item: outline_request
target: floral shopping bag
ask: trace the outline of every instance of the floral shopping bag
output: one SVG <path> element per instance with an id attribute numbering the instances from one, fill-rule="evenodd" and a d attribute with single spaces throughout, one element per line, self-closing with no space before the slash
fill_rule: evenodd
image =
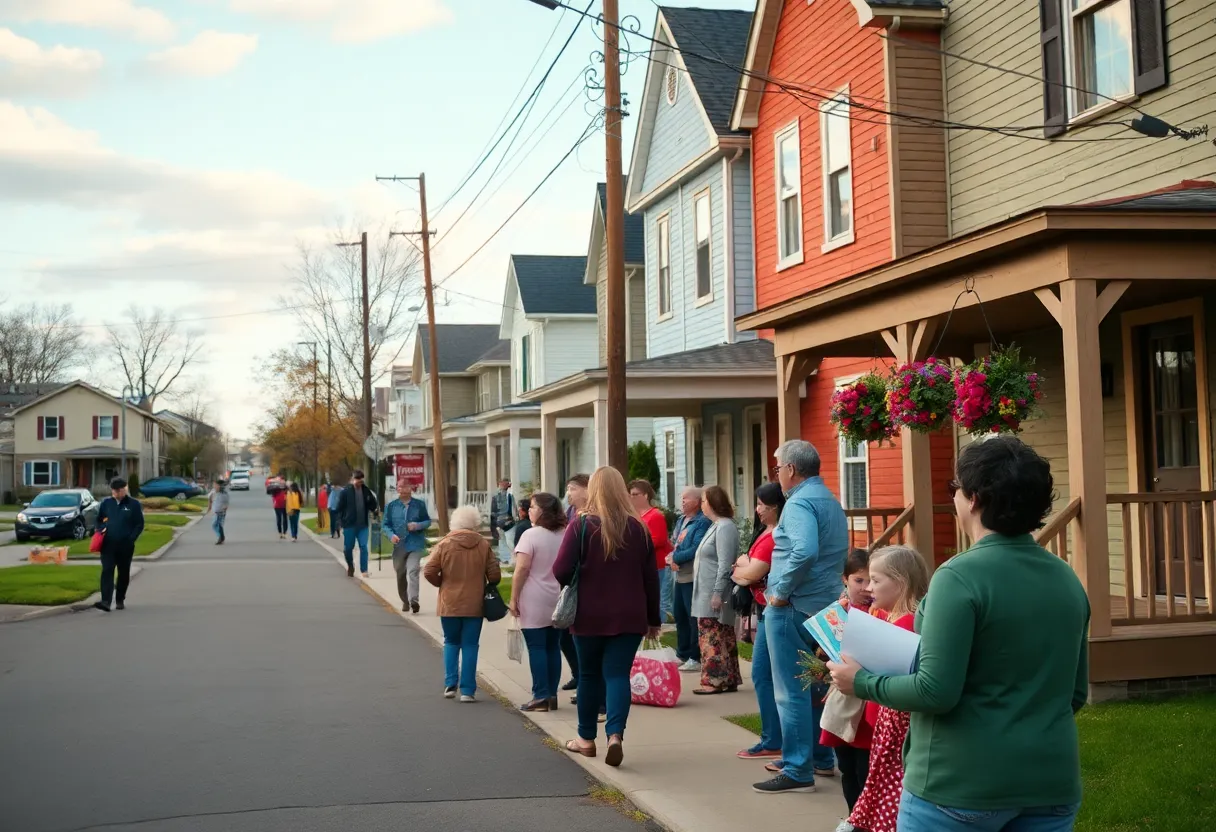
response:
<path id="1" fill-rule="evenodd" d="M 633 661 L 630 679 L 632 704 L 673 707 L 677 704 L 681 691 L 681 682 L 678 659 L 674 650 L 664 646 L 656 640 L 644 640 Z"/>

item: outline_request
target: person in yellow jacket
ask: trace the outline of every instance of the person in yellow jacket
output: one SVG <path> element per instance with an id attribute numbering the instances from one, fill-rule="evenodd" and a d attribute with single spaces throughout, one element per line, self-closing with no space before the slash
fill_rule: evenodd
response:
<path id="1" fill-rule="evenodd" d="M 286 497 L 286 507 L 291 537 L 292 542 L 297 542 L 298 537 L 299 526 L 302 503 L 302 494 L 297 483 L 293 482 L 288 486 L 288 491 Z"/>

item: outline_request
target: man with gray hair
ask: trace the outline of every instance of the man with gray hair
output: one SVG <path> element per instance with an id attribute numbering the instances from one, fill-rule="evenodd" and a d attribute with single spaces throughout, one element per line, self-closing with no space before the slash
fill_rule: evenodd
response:
<path id="1" fill-rule="evenodd" d="M 676 582 L 673 612 L 677 627 L 677 657 L 683 662 L 679 669 L 684 672 L 701 672 L 698 626 L 692 615 L 693 573 L 696 552 L 712 522 L 701 511 L 701 488 L 688 485 L 681 493 L 681 516 L 676 523 L 673 536 L 673 550 L 669 558 Z"/>
<path id="2" fill-rule="evenodd" d="M 848 547 L 847 521 L 840 503 L 820 477 L 820 457 L 814 445 L 802 440 L 790 440 L 779 446 L 775 454 L 777 475 L 788 500 L 773 532 L 774 548 L 767 585 L 764 627 L 782 739 L 782 768 L 775 778 L 754 785 L 756 792 L 767 794 L 813 791 L 815 774 L 834 776 L 835 763 L 832 751 L 818 742 L 825 689 L 821 685 L 805 691 L 798 678 L 800 651 L 814 652 L 815 646 L 802 624 L 838 599 Z"/>

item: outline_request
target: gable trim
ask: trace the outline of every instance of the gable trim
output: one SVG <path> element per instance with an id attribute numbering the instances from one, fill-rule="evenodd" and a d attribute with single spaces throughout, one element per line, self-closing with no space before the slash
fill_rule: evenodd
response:
<path id="1" fill-rule="evenodd" d="M 634 213 L 647 208 L 663 197 L 680 183 L 715 161 L 724 151 L 749 150 L 751 145 L 750 137 L 718 137 L 707 151 L 692 160 L 666 180 L 643 194 L 636 196 L 634 201 L 627 204 L 627 212 Z"/>

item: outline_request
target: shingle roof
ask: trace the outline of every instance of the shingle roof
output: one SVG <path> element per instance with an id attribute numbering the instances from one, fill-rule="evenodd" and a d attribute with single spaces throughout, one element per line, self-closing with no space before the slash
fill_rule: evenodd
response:
<path id="1" fill-rule="evenodd" d="M 645 262 L 645 230 L 644 217 L 642 213 L 631 214 L 625 213 L 624 218 L 624 240 L 625 260 L 626 264 L 641 264 Z M 597 193 L 602 215 L 607 218 L 606 184 L 601 182 L 597 186 Z M 624 176 L 622 185 L 623 191 L 627 191 L 628 185 L 628 177 Z"/>
<path id="2" fill-rule="evenodd" d="M 527 314 L 596 314 L 596 294 L 594 286 L 584 285 L 587 256 L 521 255 L 511 255 L 523 308 Z"/>
<path id="3" fill-rule="evenodd" d="M 729 126 L 742 67 L 745 63 L 752 13 L 742 10 L 685 8 L 662 6 L 661 12 L 678 47 L 682 50 L 682 58 L 711 123 L 720 135 L 736 134 Z"/>
<path id="4" fill-rule="evenodd" d="M 626 363 L 626 371 L 687 371 L 704 372 L 717 371 L 728 372 L 752 370 L 756 371 L 775 372 L 775 360 L 772 342 L 764 339 L 755 339 L 728 344 L 723 344 Z"/>
<path id="5" fill-rule="evenodd" d="M 943 9 L 945 4 L 940 0 L 867 0 L 868 4 L 875 7 L 903 7 L 933 9 Z"/>
<path id="6" fill-rule="evenodd" d="M 41 383 L 21 383 L 5 381 L 0 381 L 0 412 L 26 404 L 34 399 L 45 395 L 64 386 L 63 382 Z"/>
<path id="7" fill-rule="evenodd" d="M 1196 182 L 1184 183 L 1180 186 L 1146 194 L 1132 195 L 1125 198 L 1108 200 L 1081 207 L 1096 207 L 1108 210 L 1161 211 L 1216 211 L 1216 183 Z"/>
<path id="8" fill-rule="evenodd" d="M 499 326 L 495 324 L 436 324 L 436 335 L 440 373 L 463 373 L 499 341 Z M 429 372 L 429 327 L 425 324 L 420 324 L 416 335 L 422 350 L 424 372 Z"/>
<path id="9" fill-rule="evenodd" d="M 503 339 L 498 341 L 476 360 L 474 364 L 480 363 L 499 362 L 509 362 L 511 357 L 511 344 L 509 340 Z"/>

